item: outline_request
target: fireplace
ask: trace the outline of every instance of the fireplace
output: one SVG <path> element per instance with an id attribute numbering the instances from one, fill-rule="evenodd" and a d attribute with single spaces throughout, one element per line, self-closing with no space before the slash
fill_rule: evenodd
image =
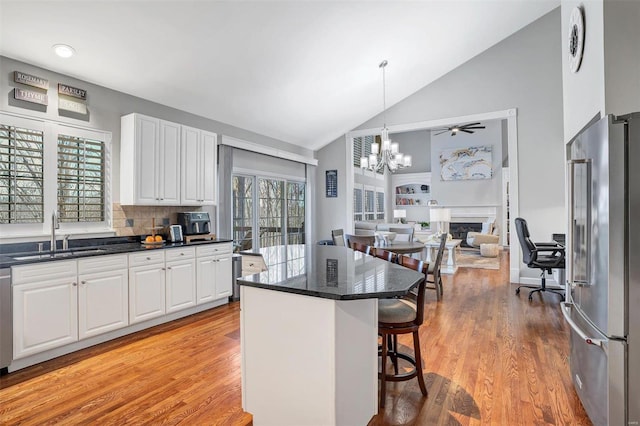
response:
<path id="1" fill-rule="evenodd" d="M 470 247 L 466 242 L 467 233 L 472 231 L 475 232 L 480 232 L 482 229 L 482 223 L 478 222 L 451 222 L 449 231 L 453 239 L 458 239 L 462 240 L 461 247 Z"/>

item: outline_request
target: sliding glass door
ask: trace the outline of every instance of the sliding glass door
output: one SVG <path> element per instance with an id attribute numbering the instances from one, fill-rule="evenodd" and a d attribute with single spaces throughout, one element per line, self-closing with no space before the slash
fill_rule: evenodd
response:
<path id="1" fill-rule="evenodd" d="M 306 188 L 305 183 L 265 177 L 240 175 L 233 175 L 232 182 L 233 210 L 233 229 L 234 251 L 256 250 L 260 248 L 298 244 L 304 244 L 305 192 Z"/>

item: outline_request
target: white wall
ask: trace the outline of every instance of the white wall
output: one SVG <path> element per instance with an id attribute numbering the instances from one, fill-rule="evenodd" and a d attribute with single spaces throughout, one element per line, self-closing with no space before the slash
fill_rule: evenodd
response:
<path id="1" fill-rule="evenodd" d="M 640 55 L 638 51 L 640 40 L 640 1 L 598 0 L 561 0 L 562 18 L 562 37 L 561 35 L 564 109 L 564 141 L 568 142 L 574 136 L 595 116 L 602 116 L 610 113 L 623 114 L 640 110 Z M 582 5 L 584 13 L 585 27 L 584 53 L 580 69 L 575 73 L 571 72 L 568 65 L 568 50 L 569 18 L 574 7 Z"/>
<path id="2" fill-rule="evenodd" d="M 565 232 L 563 127 L 561 47 L 560 38 L 560 9 L 558 8 L 449 73 L 425 88 L 388 109 L 385 121 L 390 124 L 419 122 L 450 117 L 456 117 L 517 108 L 518 144 L 518 159 L 509 159 L 511 164 L 518 162 L 520 180 L 519 185 L 519 214 L 528 220 L 532 235 L 542 239 L 549 238 L 553 232 Z M 383 118 L 380 114 L 357 128 L 362 129 L 376 128 L 382 125 Z M 320 198 L 318 216 L 333 214 L 330 206 Z M 332 226 L 341 227 L 352 212 L 344 211 L 341 218 L 334 215 Z M 538 273 L 521 264 L 521 275 L 534 276 Z M 324 156 L 335 164 L 340 163 L 341 159 Z"/>
<path id="3" fill-rule="evenodd" d="M 112 182 L 113 192 L 113 202 L 119 202 L 120 116 L 135 112 L 163 119 L 230 136 L 313 158 L 313 151 L 222 123 L 116 91 L 8 58 L 0 56 L 0 110 L 20 114 L 62 122 L 112 132 L 113 178 Z M 13 100 L 13 87 L 22 86 L 13 82 L 13 71 L 20 71 L 48 79 L 50 87 L 48 91 L 49 105 L 45 110 L 39 106 Z M 87 90 L 87 102 L 90 117 L 86 120 L 82 120 L 60 116 L 57 107 L 57 83 L 63 83 Z M 31 110 L 20 106 L 30 106 Z"/>
<path id="4" fill-rule="evenodd" d="M 317 170 L 316 203 L 318 207 L 316 216 L 315 233 L 317 240 L 331 239 L 331 230 L 342 228 L 347 234 L 352 227 L 352 215 L 353 183 L 348 184 L 347 179 L 353 181 L 353 176 L 347 176 L 347 171 L 352 169 L 349 166 L 351 159 L 343 136 L 317 152 L 318 165 Z M 325 171 L 337 169 L 338 187 L 338 198 L 327 198 L 325 188 Z"/>
<path id="5" fill-rule="evenodd" d="M 458 206 L 501 206 L 502 164 L 503 159 L 502 152 L 502 127 L 500 119 L 481 123 L 487 128 L 477 131 L 473 134 L 460 133 L 452 137 L 448 132 L 440 135 L 432 135 L 431 169 L 433 172 L 431 178 L 432 199 L 437 200 L 440 205 L 451 207 Z M 491 179 L 477 180 L 443 181 L 441 175 L 440 153 L 444 150 L 472 147 L 470 146 L 492 146 L 492 159 L 493 175 Z"/>

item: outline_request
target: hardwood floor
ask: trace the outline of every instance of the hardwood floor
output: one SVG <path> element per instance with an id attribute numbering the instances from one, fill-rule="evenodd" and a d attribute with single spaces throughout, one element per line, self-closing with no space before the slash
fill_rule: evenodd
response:
<path id="1" fill-rule="evenodd" d="M 501 271 L 460 268 L 454 277 L 444 275 L 444 301 L 436 302 L 435 291 L 428 291 L 424 323 L 420 335 L 429 397 L 423 398 L 416 380 L 388 384 L 386 409 L 373 418 L 369 425 L 530 425 L 534 424 L 591 425 L 571 384 L 568 366 L 568 329 L 559 310 L 558 295 L 546 294 L 529 302 L 524 291 L 519 297 L 514 295 L 515 287 L 508 284 L 508 260 L 503 258 Z M 160 326 L 0 377 L 0 424 L 118 424 L 248 425 L 252 417 L 241 409 L 239 330 L 239 303 L 229 305 Z M 411 345 L 410 337 L 398 339 L 401 346 Z"/>

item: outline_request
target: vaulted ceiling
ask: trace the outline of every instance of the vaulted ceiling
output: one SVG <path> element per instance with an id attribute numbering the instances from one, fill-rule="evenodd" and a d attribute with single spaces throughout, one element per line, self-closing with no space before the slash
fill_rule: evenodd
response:
<path id="1" fill-rule="evenodd" d="M 33 64 L 47 69 L 311 149 L 318 149 L 382 111 L 382 74 L 377 65 L 386 58 L 387 107 L 410 95 L 558 6 L 560 0 L 336 1 L 113 1 L 58 1 L 0 0 L 0 55 Z M 56 43 L 70 44 L 77 52 L 70 60 L 56 57 L 51 48 Z"/>

